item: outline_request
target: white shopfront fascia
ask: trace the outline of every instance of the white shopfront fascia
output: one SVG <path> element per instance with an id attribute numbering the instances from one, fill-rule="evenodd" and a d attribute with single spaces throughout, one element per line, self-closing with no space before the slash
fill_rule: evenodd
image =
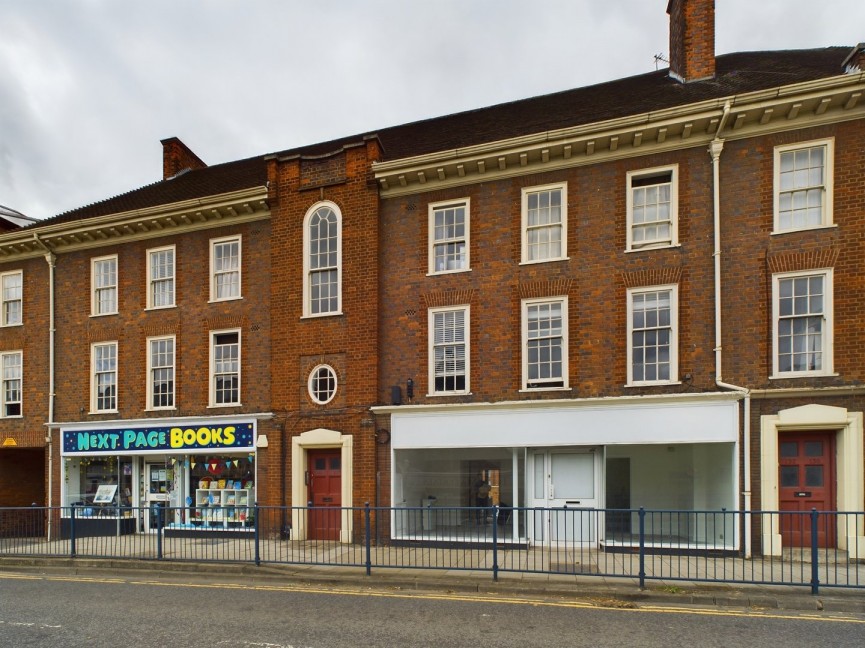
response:
<path id="1" fill-rule="evenodd" d="M 391 413 L 391 442 L 393 450 L 408 449 L 485 447 L 536 447 L 706 443 L 738 443 L 740 394 L 714 393 L 706 395 L 679 397 L 636 397 L 585 399 L 562 401 L 524 401 L 489 404 L 376 407 L 376 413 Z"/>

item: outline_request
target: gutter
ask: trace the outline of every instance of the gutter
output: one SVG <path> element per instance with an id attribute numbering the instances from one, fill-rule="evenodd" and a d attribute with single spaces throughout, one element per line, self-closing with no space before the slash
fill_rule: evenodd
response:
<path id="1" fill-rule="evenodd" d="M 730 114 L 731 106 L 729 100 L 724 106 L 722 117 L 714 138 L 710 144 L 709 151 L 712 159 L 713 183 L 714 293 L 715 323 L 715 384 L 719 387 L 737 392 L 743 396 L 744 404 L 743 449 L 743 474 L 744 486 L 742 495 L 744 500 L 744 543 L 745 557 L 750 558 L 752 553 L 751 530 L 751 518 L 750 513 L 752 506 L 750 463 L 751 444 L 750 439 L 750 415 L 751 395 L 747 388 L 722 381 L 722 311 L 721 260 L 720 157 L 724 144 L 721 134 Z"/>

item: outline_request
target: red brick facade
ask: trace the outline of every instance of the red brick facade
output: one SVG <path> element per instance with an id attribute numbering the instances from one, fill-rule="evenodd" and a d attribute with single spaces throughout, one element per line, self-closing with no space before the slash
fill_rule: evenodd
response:
<path id="1" fill-rule="evenodd" d="M 191 169 L 159 187 L 78 215 L 93 232 L 56 234 L 56 391 L 52 446 L 45 449 L 48 396 L 48 268 L 35 243 L 10 243 L 6 255 L 33 246 L 23 260 L 3 263 L 2 272 L 25 269 L 24 326 L 0 328 L 2 350 L 25 350 L 24 417 L 0 420 L 0 439 L 14 439 L 0 450 L 0 498 L 19 503 L 47 490 L 48 473 L 38 475 L 41 486 L 13 491 L 20 474 L 2 469 L 24 453 L 31 471 L 48 450 L 57 459 L 45 499 L 56 504 L 62 492 L 56 425 L 236 415 L 256 417 L 259 437 L 268 438 L 256 450 L 259 504 L 302 507 L 309 497 L 307 456 L 311 449 L 342 450 L 344 506 L 416 504 L 421 490 L 392 503 L 401 475 L 400 453 L 467 451 L 455 471 L 463 482 L 480 460 L 521 473 L 508 478 L 528 490 L 530 463 L 552 447 L 592 453 L 602 474 L 607 450 L 651 468 L 655 449 L 701 456 L 665 472 L 693 489 L 665 507 L 776 507 L 777 463 L 761 449 L 794 429 L 828 430 L 842 455 L 856 454 L 837 505 L 860 509 L 865 454 L 855 440 L 865 406 L 863 351 L 857 335 L 865 310 L 861 299 L 865 117 L 855 98 L 865 79 L 841 75 L 841 54 L 833 51 L 805 70 L 811 57 L 786 58 L 780 73 L 801 65 L 801 96 L 758 99 L 748 93 L 677 99 L 628 122 L 566 124 L 536 137 L 477 116 L 475 143 L 470 113 L 383 131 L 208 169 L 176 138 L 163 141 L 165 177 Z M 831 371 L 775 376 L 774 274 L 831 269 L 831 306 L 823 330 Z M 776 231 L 777 147 L 814 141 L 831 143 L 824 197 L 829 223 L 788 232 Z M 634 360 L 629 355 L 629 289 L 675 286 L 674 377 L 669 380 L 631 381 Z M 533 390 L 524 384 L 523 300 L 567 297 L 564 389 Z M 713 2 L 671 0 L 671 71 L 690 83 L 725 72 L 730 84 L 742 75 L 715 64 Z M 431 395 L 429 309 L 468 305 L 469 388 L 450 395 Z M 643 248 L 629 246 L 629 182 L 646 170 L 669 175 L 676 206 L 672 240 Z M 565 258 L 537 263 L 523 261 L 523 190 L 549 185 L 564 186 Z M 309 216 L 320 207 L 338 215 L 340 308 L 325 314 L 309 312 Z M 467 200 L 469 269 L 455 272 L 430 272 L 430 205 Z M 241 335 L 241 406 L 215 408 L 208 402 L 209 332 L 237 328 Z M 152 411 L 146 408 L 147 336 L 176 335 L 176 409 Z M 119 342 L 118 413 L 90 414 L 90 344 L 110 340 Z M 232 234 L 242 239 L 242 300 L 210 301 L 210 240 Z M 146 309 L 147 249 L 168 245 L 176 249 L 176 308 Z M 91 316 L 90 294 L 91 259 L 117 254 L 119 307 L 117 315 Z M 326 364 L 335 372 L 334 399 L 320 405 L 309 395 L 310 372 Z M 666 413 L 675 424 L 641 437 L 641 407 Z M 659 73 L 642 79 L 659 94 L 686 92 L 681 84 Z M 719 500 L 712 479 L 693 487 L 708 464 L 731 482 Z M 496 436 L 511 413 L 527 423 L 499 447 Z M 513 464 L 480 457 L 489 447 L 513 453 Z M 709 419 L 707 405 L 720 404 L 726 428 Z M 543 98 L 525 104 L 545 116 L 550 106 Z M 828 87 L 816 98 L 809 88 L 815 77 Z M 604 508 L 603 483 L 598 476 L 598 508 Z M 601 90 L 589 90 L 576 98 L 593 101 Z M 155 214 L 126 222 L 129 212 Z M 618 89 L 607 100 L 619 110 Z M 722 150 L 715 168 L 709 149 Z M 196 204 L 213 200 L 212 212 Z M 426 419 L 440 416 L 440 430 Z M 447 436 L 460 424 L 462 437 Z M 71 226 L 68 214 L 55 224 Z"/>

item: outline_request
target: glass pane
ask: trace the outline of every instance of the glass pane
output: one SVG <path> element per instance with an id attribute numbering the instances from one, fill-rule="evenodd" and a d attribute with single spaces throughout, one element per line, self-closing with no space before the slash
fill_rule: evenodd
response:
<path id="1" fill-rule="evenodd" d="M 798 466 L 781 466 L 780 476 L 781 486 L 784 487 L 790 487 L 795 488 L 799 486 L 799 471 Z"/>
<path id="2" fill-rule="evenodd" d="M 812 457 L 819 457 L 823 456 L 823 441 L 809 441 L 804 443 L 805 456 Z"/>
<path id="3" fill-rule="evenodd" d="M 588 499 L 594 497 L 594 454 L 574 454 L 555 454 L 551 455 L 552 463 L 552 478 L 554 489 L 554 498 L 559 499 L 571 499 L 584 498 Z"/>
<path id="4" fill-rule="evenodd" d="M 810 487 L 820 487 L 824 486 L 824 473 L 822 465 L 810 465 L 805 467 L 805 486 Z"/>
<path id="5" fill-rule="evenodd" d="M 780 457 L 794 457 L 798 456 L 798 442 L 780 442 Z"/>
<path id="6" fill-rule="evenodd" d="M 535 499 L 545 499 L 545 491 L 544 487 L 545 477 L 545 472 L 544 467 L 545 459 L 544 455 L 538 454 L 534 456 L 534 495 Z"/>

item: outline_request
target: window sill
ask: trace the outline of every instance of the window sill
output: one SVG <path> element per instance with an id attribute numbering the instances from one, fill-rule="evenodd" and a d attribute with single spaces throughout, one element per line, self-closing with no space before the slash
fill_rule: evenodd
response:
<path id="1" fill-rule="evenodd" d="M 176 304 L 170 304 L 172 305 L 162 306 L 151 306 L 144 308 L 145 312 L 150 311 L 157 311 L 176 308 Z"/>
<path id="2" fill-rule="evenodd" d="M 217 298 L 212 298 L 208 300 L 208 303 L 221 303 L 231 301 L 243 300 L 243 296 L 231 296 L 233 297 Z"/>
<path id="3" fill-rule="evenodd" d="M 445 392 L 427 393 L 426 396 L 428 398 L 439 398 L 443 397 L 466 396 L 471 396 L 473 392 L 469 391 L 455 391 L 453 392 Z"/>
<path id="4" fill-rule="evenodd" d="M 207 409 L 220 409 L 238 407 L 242 407 L 242 405 L 239 401 L 238 403 L 222 404 L 212 404 L 206 405 Z"/>
<path id="5" fill-rule="evenodd" d="M 171 407 L 150 408 L 146 408 L 142 411 L 149 412 L 157 412 L 172 411 L 176 411 L 177 409 L 176 405 Z"/>
<path id="6" fill-rule="evenodd" d="M 118 414 L 120 410 L 114 409 L 111 410 L 106 410 L 90 411 L 89 410 L 88 415 L 93 415 L 114 414 Z"/>
<path id="7" fill-rule="evenodd" d="M 311 319 L 316 319 L 326 317 L 342 316 L 343 312 L 341 311 L 316 314 L 305 314 L 301 316 L 300 320 Z"/>
<path id="8" fill-rule="evenodd" d="M 449 275 L 463 273 L 471 272 L 473 268 L 464 268 L 466 269 L 448 270 L 428 272 L 426 276 L 430 277 L 432 276 Z"/>
<path id="9" fill-rule="evenodd" d="M 804 232 L 823 229 L 837 229 L 839 225 L 832 223 L 827 224 L 823 224 L 815 226 L 782 230 L 774 230 L 769 234 L 772 236 L 778 236 L 788 234 L 792 234 L 800 232 Z"/>
<path id="10" fill-rule="evenodd" d="M 791 373 L 793 372 L 785 374 L 775 374 L 768 376 L 768 380 L 779 380 L 790 379 L 809 378 L 836 377 L 841 374 L 834 372 L 801 372 Z"/>
<path id="11" fill-rule="evenodd" d="M 637 382 L 627 383 L 622 387 L 627 388 L 640 388 L 644 387 L 665 386 L 671 386 L 680 385 L 683 383 L 680 381 L 653 381 L 649 382 Z"/>
<path id="12" fill-rule="evenodd" d="M 663 244 L 648 245 L 641 247 L 633 247 L 625 249 L 624 252 L 627 254 L 660 250 L 681 248 L 681 244 L 677 243 Z"/>
<path id="13" fill-rule="evenodd" d="M 568 385 L 563 387 L 549 387 L 527 388 L 521 388 L 517 393 L 526 393 L 549 392 L 553 392 L 557 391 L 562 392 L 573 391 Z"/>
<path id="14" fill-rule="evenodd" d="M 24 419 L 23 414 L 18 414 L 20 415 L 10 415 L 0 416 L 0 420 L 17 419 Z"/>
<path id="15" fill-rule="evenodd" d="M 113 311 L 115 312 L 103 313 L 93 313 L 89 316 L 92 318 L 95 318 L 113 316 L 119 315 L 119 311 Z"/>
<path id="16" fill-rule="evenodd" d="M 4 324 L 0 325 L 0 328 L 10 328 L 19 327 L 23 326 L 23 322 L 17 322 L 19 323 L 14 323 Z"/>
<path id="17" fill-rule="evenodd" d="M 549 259 L 533 260 L 525 261 L 527 260 L 521 260 L 519 264 L 520 266 L 533 265 L 544 263 L 553 263 L 557 262 L 570 261 L 570 256 L 565 256 L 563 257 L 553 258 Z"/>

